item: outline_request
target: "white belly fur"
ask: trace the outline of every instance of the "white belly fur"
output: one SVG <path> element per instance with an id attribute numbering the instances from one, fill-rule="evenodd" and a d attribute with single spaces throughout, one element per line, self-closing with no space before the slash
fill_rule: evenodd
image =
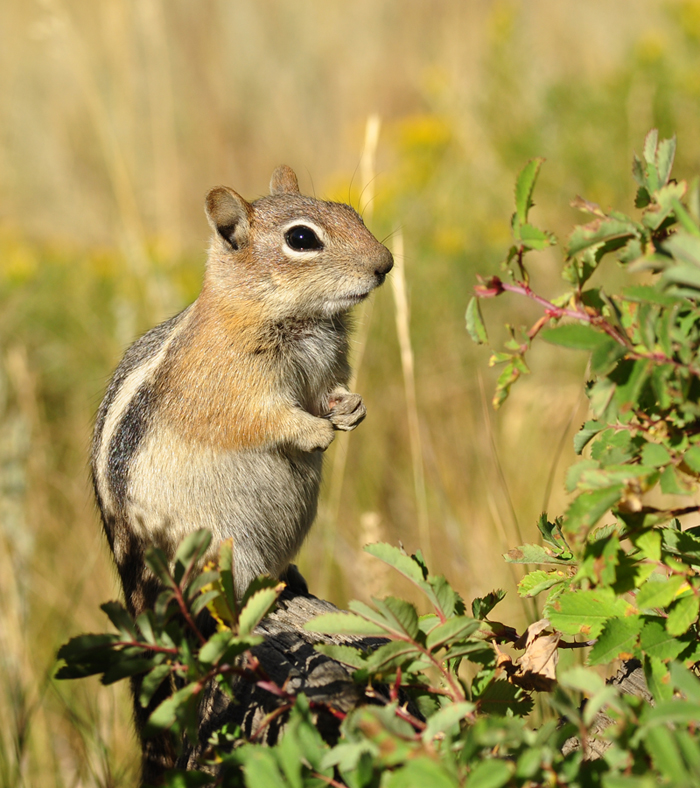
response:
<path id="1" fill-rule="evenodd" d="M 233 537 L 236 590 L 241 594 L 256 575 L 266 573 L 277 576 L 285 569 L 300 547 L 314 518 L 323 456 L 319 453 L 310 454 L 274 449 L 227 452 L 203 445 L 184 444 L 180 436 L 165 436 L 161 425 L 157 436 L 148 433 L 141 442 L 131 464 L 127 486 L 126 515 L 135 533 L 146 542 L 155 544 L 172 557 L 178 542 L 195 530 L 206 527 L 213 535 L 209 558 L 215 556 L 222 540 Z"/>

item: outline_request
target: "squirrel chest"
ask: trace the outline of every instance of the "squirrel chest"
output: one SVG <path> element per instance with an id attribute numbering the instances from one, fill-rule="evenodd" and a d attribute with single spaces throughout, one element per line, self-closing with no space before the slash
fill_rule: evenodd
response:
<path id="1" fill-rule="evenodd" d="M 123 584 L 128 608 L 136 614 L 153 604 L 158 590 L 143 561 L 145 550 L 153 543 L 172 556 L 178 543 L 193 530 L 206 527 L 213 533 L 213 552 L 222 540 L 233 536 L 235 584 L 240 594 L 258 573 L 283 574 L 296 553 L 315 517 L 323 454 L 338 430 L 352 430 L 366 415 L 361 397 L 348 391 L 347 311 L 382 283 L 393 262 L 389 251 L 372 236 L 351 207 L 301 196 L 293 171 L 283 166 L 272 175 L 271 194 L 250 204 L 230 189 L 219 187 L 207 195 L 207 216 L 214 232 L 202 292 L 196 302 L 172 319 L 151 330 L 128 349 L 111 382 L 98 414 L 92 452 L 93 481 L 105 528 Z"/>

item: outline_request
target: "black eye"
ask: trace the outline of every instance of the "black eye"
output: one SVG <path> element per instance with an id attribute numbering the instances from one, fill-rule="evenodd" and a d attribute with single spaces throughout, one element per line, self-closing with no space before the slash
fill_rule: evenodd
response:
<path id="1" fill-rule="evenodd" d="M 302 251 L 322 249 L 323 245 L 314 231 L 309 227 L 302 225 L 298 225 L 289 229 L 285 234 L 285 239 L 290 248 L 297 251 Z"/>

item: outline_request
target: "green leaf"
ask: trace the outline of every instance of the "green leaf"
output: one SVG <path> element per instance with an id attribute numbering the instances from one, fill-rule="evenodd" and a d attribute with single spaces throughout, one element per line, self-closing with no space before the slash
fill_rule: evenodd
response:
<path id="1" fill-rule="evenodd" d="M 671 700 L 673 693 L 668 667 L 658 658 L 646 654 L 643 664 L 644 674 L 648 688 L 657 703 L 663 700 Z"/>
<path id="2" fill-rule="evenodd" d="M 548 330 L 542 330 L 541 335 L 544 340 L 550 343 L 574 349 L 590 351 L 598 347 L 605 340 L 606 335 L 598 331 L 587 324 L 573 323 L 560 325 Z"/>
<path id="3" fill-rule="evenodd" d="M 477 344 L 485 344 L 488 340 L 487 334 L 481 313 L 479 299 L 473 296 L 469 301 L 465 316 L 466 320 L 466 328 L 472 340 Z"/>
<path id="4" fill-rule="evenodd" d="M 361 670 L 369 676 L 388 672 L 405 665 L 409 662 L 418 662 L 422 663 L 421 667 L 428 667 L 431 663 L 427 661 L 420 649 L 412 642 L 407 642 L 403 640 L 392 640 L 371 652 Z"/>
<path id="5" fill-rule="evenodd" d="M 652 618 L 647 620 L 640 636 L 640 648 L 653 659 L 662 660 L 675 659 L 687 646 L 687 642 L 684 642 L 669 634 L 664 627 L 662 619 Z"/>
<path id="6" fill-rule="evenodd" d="M 121 603 L 113 601 L 100 605 L 100 607 L 107 615 L 112 623 L 120 632 L 125 640 L 139 640 L 134 622 L 132 618 Z"/>
<path id="7" fill-rule="evenodd" d="M 519 230 L 519 240 L 526 246 L 534 250 L 540 251 L 555 244 L 556 240 L 553 234 L 539 229 L 529 224 L 525 223 L 520 225 Z"/>
<path id="8" fill-rule="evenodd" d="M 202 646 L 199 652 L 199 660 L 204 663 L 211 664 L 217 663 L 235 639 L 235 635 L 228 629 L 216 633 L 210 637 L 208 641 Z"/>
<path id="9" fill-rule="evenodd" d="M 275 606 L 278 598 L 283 589 L 283 584 L 279 584 L 273 588 L 264 588 L 252 595 L 240 612 L 238 622 L 238 628 L 239 636 L 245 637 L 251 633 L 260 622 Z"/>
<path id="10" fill-rule="evenodd" d="M 624 298 L 630 301 L 641 303 L 648 303 L 662 306 L 671 307 L 677 304 L 682 303 L 683 299 L 679 296 L 664 292 L 652 286 L 646 285 L 628 287 L 623 289 L 623 294 Z"/>
<path id="11" fill-rule="evenodd" d="M 684 766 L 684 762 L 671 731 L 666 728 L 654 727 L 647 731 L 644 740 L 645 747 L 651 756 L 654 768 L 666 778 L 664 782 L 678 788 L 690 788 L 694 783 Z"/>
<path id="12" fill-rule="evenodd" d="M 464 616 L 458 616 L 447 620 L 447 621 L 433 628 L 428 634 L 426 640 L 426 646 L 430 651 L 443 647 L 451 641 L 461 640 L 467 637 L 480 628 L 480 621 Z"/>
<path id="13" fill-rule="evenodd" d="M 700 681 L 693 673 L 683 666 L 677 663 L 670 664 L 670 673 L 672 681 L 674 687 L 682 692 L 688 700 L 700 704 Z"/>
<path id="14" fill-rule="evenodd" d="M 412 760 L 408 760 L 401 767 L 387 773 L 387 779 L 382 781 L 382 788 L 416 788 L 416 786 L 430 786 L 430 788 L 458 788 L 459 784 L 446 770 L 440 762 L 422 755 Z"/>
<path id="15" fill-rule="evenodd" d="M 685 453 L 683 456 L 683 461 L 694 473 L 700 474 L 700 446 L 691 446 Z"/>
<path id="16" fill-rule="evenodd" d="M 157 666 L 144 676 L 141 686 L 139 697 L 139 702 L 142 707 L 146 707 L 148 705 L 156 691 L 170 674 L 172 669 L 169 664 L 165 663 Z"/>
<path id="17" fill-rule="evenodd" d="M 374 598 L 372 600 L 379 611 L 395 632 L 406 636 L 412 639 L 415 638 L 419 630 L 418 615 L 415 606 L 406 601 L 391 596 L 383 599 L 378 599 Z M 355 612 L 361 612 L 356 602 L 351 602 L 349 606 Z"/>
<path id="18" fill-rule="evenodd" d="M 368 553 L 378 558 L 385 563 L 395 569 L 401 574 L 415 584 L 422 588 L 422 584 L 427 576 L 423 571 L 419 562 L 404 551 L 392 545 L 380 543 L 366 545 L 363 549 Z"/>
<path id="19" fill-rule="evenodd" d="M 583 634 L 590 638 L 596 638 L 601 632 L 607 620 L 624 616 L 631 607 L 624 599 L 615 596 L 614 592 L 609 588 L 571 592 L 566 592 L 544 607 L 544 616 L 549 619 L 553 627 L 565 634 Z"/>
<path id="20" fill-rule="evenodd" d="M 560 570 L 556 570 L 548 572 L 541 570 L 536 570 L 531 572 L 522 579 L 518 585 L 518 595 L 524 598 L 531 598 L 548 589 L 558 584 L 565 582 L 567 578 L 566 574 Z"/>
<path id="21" fill-rule="evenodd" d="M 601 376 L 609 373 L 620 359 L 626 355 L 627 349 L 609 336 L 604 336 L 603 339 L 593 351 L 591 357 L 591 372 L 595 375 Z"/>
<path id="22" fill-rule="evenodd" d="M 671 457 L 667 449 L 662 444 L 646 443 L 642 448 L 642 452 L 641 456 L 643 464 L 654 467 L 661 467 L 671 462 Z"/>
<path id="23" fill-rule="evenodd" d="M 197 683 L 192 683 L 185 686 L 166 699 L 152 712 L 144 729 L 144 735 L 150 736 L 161 730 L 169 729 L 175 725 L 181 713 L 181 707 L 185 707 L 188 703 L 199 690 L 200 688 Z"/>
<path id="24" fill-rule="evenodd" d="M 348 665 L 356 669 L 365 667 L 367 655 L 357 648 L 351 646 L 331 644 L 321 644 L 314 644 L 314 648 L 321 653 L 337 661 Z"/>
<path id="25" fill-rule="evenodd" d="M 431 742 L 439 733 L 443 733 L 455 726 L 468 715 L 472 713 L 476 708 L 475 704 L 468 702 L 456 702 L 444 707 L 434 714 L 428 719 L 427 724 L 421 736 L 425 743 Z"/>
<path id="26" fill-rule="evenodd" d="M 503 558 L 510 563 L 533 564 L 572 565 L 576 565 L 568 553 L 567 558 L 563 559 L 553 555 L 550 550 L 540 545 L 526 544 L 510 550 Z"/>
<path id="27" fill-rule="evenodd" d="M 653 575 L 637 592 L 636 604 L 639 609 L 660 608 L 666 608 L 674 599 L 680 588 L 686 580 L 681 576 L 674 576 L 667 579 L 659 580 L 659 575 Z"/>
<path id="28" fill-rule="evenodd" d="M 621 618 L 612 618 L 606 622 L 596 643 L 591 650 L 588 659 L 590 665 L 608 664 L 616 659 L 631 659 L 636 650 L 638 636 L 645 622 L 640 615 Z"/>
<path id="29" fill-rule="evenodd" d="M 468 779 L 468 784 L 469 788 L 500 788 L 509 782 L 513 769 L 513 764 L 509 763 L 505 761 L 493 758 L 479 762 L 472 771 Z"/>
<path id="30" fill-rule="evenodd" d="M 600 489 L 581 492 L 568 507 L 566 514 L 566 530 L 572 532 L 582 528 L 589 529 L 593 527 L 608 510 L 620 501 L 624 493 L 624 485 L 620 484 L 614 486 Z"/>
<path id="31" fill-rule="evenodd" d="M 619 241 L 612 246 L 621 245 L 628 238 L 634 237 L 638 231 L 636 225 L 629 219 L 623 220 L 610 217 L 597 219 L 585 225 L 576 226 L 570 236 L 567 248 L 567 256 L 572 257 L 591 247 L 604 243 Z"/>
<path id="32" fill-rule="evenodd" d="M 527 223 L 528 213 L 533 204 L 532 200 L 532 196 L 537 178 L 544 158 L 535 158 L 528 162 L 520 173 L 516 181 L 515 194 L 516 215 L 519 222 L 522 226 Z"/>
<path id="33" fill-rule="evenodd" d="M 273 750 L 260 747 L 245 748 L 245 753 L 240 753 L 244 760 L 243 770 L 246 778 L 246 785 L 258 788 L 280 788 L 285 782 L 281 773 Z"/>
<path id="34" fill-rule="evenodd" d="M 585 693 L 591 696 L 595 695 L 605 689 L 605 681 L 598 673 L 583 666 L 575 666 L 561 673 L 558 678 L 559 684 L 563 687 Z"/>
<path id="35" fill-rule="evenodd" d="M 328 613 L 316 617 L 304 624 L 304 629 L 308 631 L 327 634 L 341 634 L 374 635 L 386 636 L 387 632 L 386 628 L 375 623 L 359 615 L 351 613 Z"/>
<path id="36" fill-rule="evenodd" d="M 694 594 L 681 598 L 674 602 L 668 614 L 666 625 L 667 632 L 671 635 L 678 636 L 684 634 L 697 619 L 700 611 L 700 598 Z"/>
<path id="37" fill-rule="evenodd" d="M 525 716 L 532 709 L 533 703 L 530 697 L 506 680 L 496 680 L 489 683 L 479 695 L 477 699 L 479 709 L 482 713 L 503 716 L 507 715 L 510 711 L 517 715 Z"/>
<path id="38" fill-rule="evenodd" d="M 210 532 L 206 529 L 200 529 L 189 534 L 180 544 L 175 555 L 175 566 L 174 577 L 177 583 L 180 583 L 183 577 L 191 573 L 195 564 L 203 558 L 211 542 L 212 537 Z"/>
<path id="39" fill-rule="evenodd" d="M 505 596 L 506 592 L 501 589 L 496 589 L 483 597 L 475 598 L 472 602 L 471 608 L 473 617 L 477 619 L 484 619 L 491 611 Z"/>

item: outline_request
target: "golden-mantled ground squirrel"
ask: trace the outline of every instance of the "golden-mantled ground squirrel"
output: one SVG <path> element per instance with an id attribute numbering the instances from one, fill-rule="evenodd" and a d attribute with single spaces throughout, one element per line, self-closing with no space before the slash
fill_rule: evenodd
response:
<path id="1" fill-rule="evenodd" d="M 233 536 L 235 581 L 239 594 L 257 574 L 283 575 L 304 540 L 316 513 L 323 452 L 332 441 L 336 430 L 353 430 L 366 415 L 361 396 L 348 391 L 347 312 L 384 281 L 393 264 L 391 253 L 367 230 L 358 214 L 347 205 L 301 196 L 294 171 L 283 165 L 273 172 L 269 195 L 249 203 L 228 187 L 214 188 L 206 197 L 206 214 L 214 232 L 200 297 L 183 312 L 148 332 L 130 347 L 117 369 L 98 413 L 92 449 L 92 477 L 107 536 L 119 571 L 129 611 L 135 615 L 152 606 L 160 589 L 143 560 L 147 546 L 156 545 L 172 556 L 177 545 L 188 533 L 203 527 L 213 532 L 212 554 L 222 540 Z"/>
<path id="2" fill-rule="evenodd" d="M 203 527 L 212 531 L 215 551 L 220 541 L 233 536 L 236 586 L 240 594 L 257 574 L 281 575 L 295 556 L 315 516 L 323 452 L 332 441 L 336 430 L 352 430 L 366 415 L 362 398 L 345 387 L 349 377 L 346 312 L 383 282 L 393 263 L 390 251 L 373 237 L 351 206 L 301 196 L 294 171 L 282 165 L 271 176 L 270 195 L 249 203 L 229 188 L 217 187 L 206 196 L 206 213 L 214 233 L 201 294 L 194 303 L 178 315 L 148 332 L 130 347 L 116 371 L 98 413 L 92 450 L 92 473 L 98 502 L 131 613 L 137 614 L 154 602 L 153 582 L 143 562 L 144 549 L 153 543 L 170 555 L 186 534 Z"/>

